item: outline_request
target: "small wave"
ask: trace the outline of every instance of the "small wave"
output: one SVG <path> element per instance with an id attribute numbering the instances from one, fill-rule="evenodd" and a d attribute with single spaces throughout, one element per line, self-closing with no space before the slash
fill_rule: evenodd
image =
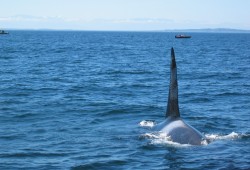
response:
<path id="1" fill-rule="evenodd" d="M 242 139 L 250 139 L 250 133 L 248 132 L 242 135 Z"/>
<path id="2" fill-rule="evenodd" d="M 139 125 L 139 126 L 144 127 L 150 127 L 151 128 L 155 126 L 156 125 L 155 121 L 148 120 L 144 120 L 140 122 Z"/>
<path id="3" fill-rule="evenodd" d="M 14 115 L 14 117 L 19 118 L 29 118 L 34 116 L 36 114 L 30 113 L 26 113 L 22 114 Z"/>
<path id="4" fill-rule="evenodd" d="M 242 137 L 242 134 L 236 133 L 237 132 L 233 132 L 227 135 L 210 134 L 205 134 L 206 138 L 211 141 L 218 140 L 231 140 L 238 139 Z"/>
<path id="5" fill-rule="evenodd" d="M 32 157 L 59 157 L 64 156 L 68 153 L 58 153 L 54 152 L 56 153 L 44 152 L 15 152 L 17 153 L 12 153 L 0 154 L 0 157 L 7 158 L 17 158 Z"/>
<path id="6" fill-rule="evenodd" d="M 121 169 L 119 168 L 116 167 L 122 166 L 126 165 L 127 163 L 127 161 L 123 160 L 104 160 L 100 161 L 97 161 L 88 163 L 81 165 L 76 166 L 71 168 L 73 170 L 84 170 L 82 169 L 86 170 L 90 169 L 91 170 L 98 169 L 96 170 L 103 169 L 110 169 L 110 168 L 112 169 L 111 167 L 115 167 L 117 168 L 113 168 L 115 169 Z"/>

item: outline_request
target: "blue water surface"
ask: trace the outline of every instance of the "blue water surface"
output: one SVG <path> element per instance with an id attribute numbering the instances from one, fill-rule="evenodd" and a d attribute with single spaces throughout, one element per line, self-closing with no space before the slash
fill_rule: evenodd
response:
<path id="1" fill-rule="evenodd" d="M 93 32 L 61 31 L 10 31 L 10 35 L 0 35 L 0 169 L 132 169 L 153 169 L 157 170 L 170 169 L 250 169 L 250 47 L 250 34 L 202 33 L 190 33 L 192 39 L 174 39 L 175 33 L 157 32 Z M 159 123 L 164 120 L 168 93 L 170 53 L 171 46 L 175 48 L 179 82 L 179 101 L 181 116 L 187 122 L 207 136 L 215 138 L 210 144 L 201 146 L 185 146 L 173 145 L 163 142 L 157 142 L 153 139 L 144 137 L 151 129 L 140 126 L 140 122 L 144 120 L 151 120 Z"/>

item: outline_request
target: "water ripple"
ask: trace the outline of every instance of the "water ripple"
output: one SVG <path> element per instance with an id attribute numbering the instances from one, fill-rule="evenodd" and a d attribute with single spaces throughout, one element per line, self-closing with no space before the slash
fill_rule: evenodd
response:
<path id="1" fill-rule="evenodd" d="M 250 61 L 249 34 L 214 34 L 192 33 L 192 38 L 188 40 L 174 39 L 174 33 L 158 32 L 123 32 L 39 31 L 13 31 L 7 36 L 1 37 L 0 52 L 0 169 L 172 169 L 250 169 L 249 136 L 250 85 L 249 78 L 250 73 L 249 65 Z M 169 142 L 166 136 L 158 134 L 151 133 L 151 129 L 155 124 L 164 120 L 167 102 L 169 78 L 169 62 L 170 50 L 173 45 L 175 49 L 178 68 L 179 100 L 181 115 L 189 124 L 197 128 L 213 141 L 209 144 L 198 147 L 183 146 Z"/>

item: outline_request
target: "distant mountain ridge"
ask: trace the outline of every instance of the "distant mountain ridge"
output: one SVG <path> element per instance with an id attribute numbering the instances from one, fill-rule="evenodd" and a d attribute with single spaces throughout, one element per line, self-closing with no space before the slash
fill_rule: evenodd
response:
<path id="1" fill-rule="evenodd" d="M 250 33 L 250 30 L 233 29 L 228 28 L 208 28 L 204 29 L 178 29 L 164 30 L 167 32 L 189 32 L 206 33 L 204 32 L 209 33 Z"/>

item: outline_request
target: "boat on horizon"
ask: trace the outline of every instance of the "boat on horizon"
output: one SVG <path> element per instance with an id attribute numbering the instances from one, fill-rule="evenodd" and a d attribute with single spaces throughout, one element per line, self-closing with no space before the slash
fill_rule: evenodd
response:
<path id="1" fill-rule="evenodd" d="M 8 34 L 10 33 L 3 30 L 0 30 L 0 34 Z"/>
<path id="2" fill-rule="evenodd" d="M 190 35 L 186 35 L 180 34 L 181 35 L 176 35 L 175 38 L 191 38 L 191 36 Z"/>

